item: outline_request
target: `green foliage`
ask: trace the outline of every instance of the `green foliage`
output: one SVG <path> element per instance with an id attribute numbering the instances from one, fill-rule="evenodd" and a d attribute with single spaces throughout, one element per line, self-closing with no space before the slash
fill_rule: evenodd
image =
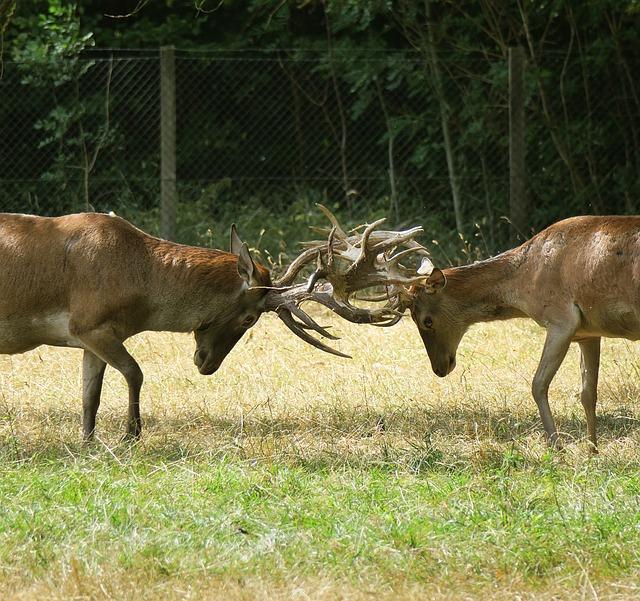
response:
<path id="1" fill-rule="evenodd" d="M 22 83 L 26 85 L 57 87 L 70 82 L 75 82 L 93 66 L 93 61 L 79 61 L 81 54 L 85 49 L 94 45 L 94 35 L 90 32 L 82 33 L 77 5 L 59 0 L 49 0 L 47 12 L 43 14 L 17 17 L 14 23 L 19 32 L 12 43 L 12 59 L 18 63 L 22 73 Z"/>
<path id="2" fill-rule="evenodd" d="M 387 199 L 381 199 L 378 204 L 371 203 L 359 208 L 349 217 L 340 204 L 312 191 L 301 190 L 277 197 L 270 196 L 267 204 L 259 196 L 241 199 L 233 195 L 231 182 L 223 180 L 198 191 L 181 190 L 183 198 L 199 194 L 194 200 L 181 202 L 177 215 L 177 238 L 187 243 L 215 248 L 228 249 L 230 226 L 235 223 L 243 240 L 247 241 L 255 255 L 263 262 L 276 270 L 280 269 L 300 252 L 300 243 L 316 235 L 311 233 L 311 227 L 327 228 L 327 221 L 316 207 L 316 203 L 320 202 L 336 213 L 346 227 L 353 227 L 369 220 L 383 217 L 388 205 Z M 124 203 L 119 214 L 149 232 L 160 234 L 160 214 L 157 209 L 149 210 Z"/>
<path id="3" fill-rule="evenodd" d="M 26 91 L 30 89 L 29 111 L 41 115 L 28 126 L 38 130 L 40 146 L 52 155 L 36 175 L 56 188 L 57 196 L 48 212 L 66 211 L 90 202 L 93 207 L 140 215 L 143 223 L 156 220 L 158 148 L 143 142 L 139 157 L 120 151 L 130 144 L 143 108 L 134 80 L 126 79 L 120 89 L 132 91 L 118 103 L 122 115 L 131 115 L 105 129 L 103 55 L 88 52 L 89 47 L 154 48 L 170 42 L 178 47 L 232 51 L 178 63 L 179 97 L 215 90 L 215 98 L 179 113 L 178 177 L 185 194 L 181 199 L 184 241 L 201 239 L 201 222 L 240 218 L 239 211 L 270 213 L 260 220 L 287 220 L 289 212 L 299 210 L 297 188 L 311 198 L 329 197 L 362 218 L 382 207 L 395 222 L 438 223 L 434 238 L 456 240 L 448 169 L 440 115 L 447 114 L 466 230 L 478 222 L 486 233 L 486 249 L 492 253 L 509 245 L 508 229 L 499 218 L 508 214 L 508 47 L 518 44 L 525 47 L 528 61 L 525 81 L 527 172 L 527 191 L 531 205 L 530 232 L 574 213 L 637 211 L 640 122 L 639 89 L 633 76 L 639 63 L 636 1 L 600 0 L 596 2 L 508 3 L 496 13 L 492 4 L 436 0 L 425 3 L 382 0 L 272 3 L 265 0 L 237 0 L 220 4 L 188 0 L 145 3 L 139 12 L 123 20 L 104 16 L 122 12 L 115 2 L 106 6 L 26 0 L 18 7 L 6 40 Z M 444 97 L 439 99 L 430 65 L 427 5 L 443 79 Z M 18 192 L 29 197 L 27 207 L 41 207 L 42 191 L 24 185 Z M 281 185 L 251 189 L 247 181 L 263 178 L 290 183 L 286 193 Z M 87 160 L 97 150 L 109 156 L 88 173 Z M 0 112 L 8 122 L 24 106 L 4 106 Z M 1 208 L 15 210 L 15 193 L 0 199 Z M 250 67 L 240 57 L 265 59 L 264 69 Z M 215 189 L 215 212 L 201 196 Z M 39 153 L 37 148 L 24 152 L 25 162 Z M 81 179 L 89 174 L 89 192 L 82 190 Z M 224 159 L 226 173 L 211 176 Z"/>
<path id="4" fill-rule="evenodd" d="M 20 83 L 36 97 L 54 99 L 53 108 L 33 123 L 33 127 L 41 133 L 38 148 L 50 148 L 51 159 L 46 169 L 41 170 L 40 179 L 61 192 L 57 211 L 68 211 L 81 207 L 90 208 L 88 191 L 82 191 L 78 183 L 80 172 L 88 179 L 92 166 L 92 155 L 114 140 L 114 131 L 107 128 L 108 117 L 105 113 L 104 90 L 81 90 L 82 79 L 96 66 L 95 61 L 85 58 L 84 52 L 95 45 L 93 33 L 83 31 L 77 5 L 59 0 L 49 0 L 47 12 L 41 14 L 15 17 L 15 26 L 18 31 L 12 44 L 12 58 L 21 74 Z M 96 121 L 102 124 L 93 125 Z"/>

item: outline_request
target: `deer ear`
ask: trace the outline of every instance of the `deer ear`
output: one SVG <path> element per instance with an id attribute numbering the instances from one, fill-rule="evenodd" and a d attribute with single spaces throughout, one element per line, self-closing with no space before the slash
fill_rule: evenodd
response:
<path id="1" fill-rule="evenodd" d="M 429 275 L 434 271 L 434 266 L 428 257 L 423 257 L 423 258 L 417 272 L 420 275 Z"/>
<path id="2" fill-rule="evenodd" d="M 255 284 L 254 274 L 255 266 L 251 257 L 248 247 L 246 243 L 241 243 L 241 246 L 238 255 L 237 269 L 240 276 L 250 287 Z"/>
<path id="3" fill-rule="evenodd" d="M 238 255 L 237 267 L 238 273 L 242 279 L 246 282 L 248 286 L 255 286 L 260 284 L 254 276 L 256 269 L 250 253 L 247 244 L 240 239 L 235 224 L 232 223 L 230 235 L 230 248 L 232 253 Z"/>
<path id="4" fill-rule="evenodd" d="M 238 234 L 237 229 L 235 224 L 232 224 L 230 234 L 230 252 L 237 255 L 240 255 L 241 250 L 243 243 Z"/>
<path id="5" fill-rule="evenodd" d="M 430 274 L 425 283 L 425 289 L 428 294 L 432 294 L 443 288 L 446 284 L 446 278 L 443 272 L 438 268 L 433 268 Z"/>

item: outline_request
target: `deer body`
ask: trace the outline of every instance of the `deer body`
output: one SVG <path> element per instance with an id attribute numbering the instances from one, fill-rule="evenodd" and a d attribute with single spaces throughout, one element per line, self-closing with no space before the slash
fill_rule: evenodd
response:
<path id="1" fill-rule="evenodd" d="M 601 337 L 620 337 L 632 340 L 640 339 L 640 217 L 609 217 L 583 216 L 561 221 L 549 227 L 518 247 L 488 260 L 458 268 L 433 271 L 423 289 L 416 287 L 411 308 L 412 316 L 418 327 L 436 374 L 445 377 L 455 366 L 455 354 L 461 338 L 472 323 L 529 316 L 547 330 L 542 356 L 532 384 L 532 392 L 538 407 L 548 439 L 554 445 L 557 441 L 557 430 L 548 404 L 548 389 L 572 342 L 578 342 L 581 350 L 582 389 L 581 400 L 586 413 L 589 440 L 596 449 L 595 413 Z"/>
<path id="2" fill-rule="evenodd" d="M 88 440 L 93 434 L 105 368 L 108 363 L 126 378 L 129 394 L 127 436 L 138 437 L 141 431 L 139 399 L 143 373 L 122 342 L 143 330 L 194 332 L 196 347 L 193 361 L 202 375 L 213 374 L 236 343 L 264 311 L 274 311 L 293 333 L 313 346 L 331 354 L 348 357 L 312 336 L 310 330 L 333 340 L 337 339 L 302 310 L 300 303 L 315 300 L 351 322 L 393 325 L 402 315 L 393 309 L 361 309 L 350 304 L 348 295 L 371 286 L 409 284 L 425 279 L 401 272 L 396 264 L 400 256 L 423 250 L 413 239 L 422 229 L 372 232 L 382 221 L 369 225 L 363 234 L 346 235 L 328 209 L 318 205 L 334 226 L 326 242 L 314 243 L 290 264 L 281 278 L 273 286 L 268 270 L 253 262 L 247 246 L 231 227 L 231 252 L 186 246 L 151 237 L 117 216 L 91 213 L 52 218 L 0 213 L 0 354 L 22 353 L 43 344 L 83 348 L 83 435 Z M 293 285 L 300 270 L 313 262 L 319 266 L 306 283 Z M 407 249 L 393 256 L 382 253 L 406 245 Z M 338 262 L 350 264 L 344 274 L 339 271 Z M 317 289 L 320 280 L 329 280 Z"/>
<path id="3" fill-rule="evenodd" d="M 139 367 L 122 342 L 133 335 L 146 330 L 185 332 L 195 331 L 197 348 L 194 360 L 202 374 L 213 373 L 247 328 L 258 320 L 266 290 L 248 290 L 248 283 L 270 286 L 269 272 L 257 265 L 243 266 L 253 271 L 244 280 L 240 274 L 243 257 L 221 251 L 179 245 L 149 236 L 119 217 L 99 214 L 81 214 L 55 218 L 2 214 L 0 220 L 0 353 L 11 354 L 24 352 L 43 344 L 84 349 L 83 376 L 84 435 L 88 439 L 93 433 L 105 366 L 109 364 L 122 373 L 129 387 L 128 435 L 136 436 L 140 434 L 139 394 L 143 376 Z"/>

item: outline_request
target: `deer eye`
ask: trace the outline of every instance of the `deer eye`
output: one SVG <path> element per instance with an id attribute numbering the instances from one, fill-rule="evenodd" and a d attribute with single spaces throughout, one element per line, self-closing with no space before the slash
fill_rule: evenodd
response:
<path id="1" fill-rule="evenodd" d="M 203 332 L 208 328 L 210 327 L 211 323 L 205 323 L 200 326 L 194 329 L 196 330 L 193 331 L 199 332 Z"/>
<path id="2" fill-rule="evenodd" d="M 242 323 L 241 326 L 246 329 L 250 328 L 251 326 L 255 324 L 257 320 L 257 316 L 250 315 L 245 318 Z"/>

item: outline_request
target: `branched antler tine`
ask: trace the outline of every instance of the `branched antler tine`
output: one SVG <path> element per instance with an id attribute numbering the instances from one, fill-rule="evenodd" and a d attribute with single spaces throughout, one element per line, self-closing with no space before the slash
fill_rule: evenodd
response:
<path id="1" fill-rule="evenodd" d="M 415 248 L 419 254 L 428 254 L 427 249 L 422 245 L 411 238 L 402 240 L 406 238 L 405 234 L 409 233 L 413 236 L 417 235 L 412 230 L 402 231 L 402 232 L 383 230 L 376 230 L 370 235 L 369 242 L 369 246 L 375 251 L 380 252 L 380 247 L 379 245 L 391 247 L 396 246 L 403 246 L 409 248 Z"/>
<path id="2" fill-rule="evenodd" d="M 358 231 L 367 227 L 368 225 L 367 223 L 363 223 L 356 226 L 355 226 L 349 230 L 349 234 L 353 235 L 357 234 Z"/>
<path id="3" fill-rule="evenodd" d="M 422 226 L 417 226 L 408 230 L 400 231 L 389 231 L 379 232 L 382 234 L 380 241 L 373 245 L 373 249 L 378 251 L 385 248 L 402 245 L 408 247 L 412 247 L 418 250 L 426 250 L 423 246 L 414 240 L 414 237 L 424 232 Z"/>
<path id="4" fill-rule="evenodd" d="M 275 283 L 276 287 L 289 285 L 293 282 L 301 269 L 315 258 L 318 251 L 317 246 L 306 250 L 297 257 L 289 266 L 281 278 L 278 279 Z"/>
<path id="5" fill-rule="evenodd" d="M 322 235 L 327 235 L 330 230 L 331 229 L 327 227 L 315 226 L 311 225 L 313 226 L 309 226 L 310 231 L 317 233 L 324 234 Z"/>
<path id="6" fill-rule="evenodd" d="M 406 293 L 406 286 L 423 283 L 427 276 L 426 271 L 415 270 L 409 265 L 403 265 L 401 261 L 411 255 L 428 256 L 427 250 L 413 239 L 424 230 L 419 226 L 402 231 L 388 231 L 377 229 L 386 219 L 379 219 L 367 225 L 356 228 L 347 235 L 334 215 L 325 206 L 318 204 L 319 208 L 331 224 L 331 229 L 317 230 L 327 234 L 327 241 L 317 241 L 305 244 L 306 250 L 292 262 L 282 278 L 275 284 L 281 288 L 274 290 L 265 306 L 267 310 L 276 311 L 287 327 L 308 343 L 324 351 L 341 356 L 346 355 L 328 347 L 310 334 L 314 332 L 331 339 L 336 339 L 299 306 L 304 301 L 313 301 L 326 307 L 339 316 L 353 323 L 372 324 L 387 327 L 398 323 L 408 306 L 401 296 Z M 305 284 L 289 286 L 302 268 L 312 263 L 316 259 L 316 268 Z M 360 300 L 382 303 L 377 308 L 354 306 L 348 300 L 361 294 Z M 386 287 L 367 296 L 361 292 L 370 287 Z M 322 278 L 326 283 L 320 284 Z"/>
<path id="7" fill-rule="evenodd" d="M 333 255 L 343 259 L 351 263 L 353 263 L 357 260 L 360 255 L 360 250 L 348 241 L 346 240 L 341 242 L 345 246 L 344 248 L 340 247 L 334 246 L 333 251 Z"/>
<path id="8" fill-rule="evenodd" d="M 423 275 L 415 276 L 390 275 L 390 276 L 383 279 L 385 280 L 380 282 L 380 285 L 397 285 L 408 286 L 424 284 L 427 278 L 428 277 Z"/>
<path id="9" fill-rule="evenodd" d="M 427 250 L 412 239 L 419 234 L 423 233 L 423 229 L 420 225 L 402 232 L 389 232 L 389 235 L 372 247 L 372 250 L 379 252 L 384 249 L 401 245 L 409 245 L 416 250 L 422 249 Z"/>
<path id="10" fill-rule="evenodd" d="M 387 219 L 384 218 L 377 220 L 367 226 L 364 231 L 359 242 L 360 248 L 358 256 L 352 265 L 347 269 L 347 274 L 351 273 L 357 269 L 366 259 L 368 254 L 371 250 L 368 246 L 369 237 L 376 227 L 385 221 Z"/>
<path id="11" fill-rule="evenodd" d="M 369 238 L 374 230 L 381 224 L 386 221 L 386 218 L 381 218 L 368 225 L 365 229 L 362 235 L 360 243 L 362 249 L 366 249 L 368 244 Z"/>
<path id="12" fill-rule="evenodd" d="M 376 322 L 371 325 L 373 325 L 379 327 L 389 327 L 395 325 L 401 320 L 404 315 L 405 314 L 398 314 L 389 320 L 384 322 Z"/>
<path id="13" fill-rule="evenodd" d="M 323 305 L 328 308 L 341 317 L 353 323 L 358 323 L 373 324 L 396 316 L 398 312 L 392 309 L 385 308 L 378 310 L 368 310 L 355 307 L 346 302 L 341 302 L 336 299 L 329 293 L 315 291 L 310 299 Z"/>
<path id="14" fill-rule="evenodd" d="M 327 270 L 322 260 L 322 253 L 318 248 L 317 253 L 316 270 L 309 276 L 306 287 L 306 292 L 309 293 L 314 289 L 317 282 L 319 280 L 326 277 L 328 275 Z"/>
<path id="15" fill-rule="evenodd" d="M 405 308 L 402 302 L 400 294 L 396 293 L 395 295 L 391 296 L 388 306 L 392 310 L 403 313 Z"/>
<path id="16" fill-rule="evenodd" d="M 393 265 L 398 265 L 400 260 L 408 256 L 416 253 L 416 248 L 410 248 L 399 252 L 389 257 L 387 261 Z"/>
<path id="17" fill-rule="evenodd" d="M 303 323 L 306 327 L 315 331 L 322 335 L 322 336 L 331 340 L 338 340 L 339 338 L 331 334 L 324 328 L 318 324 L 304 311 L 301 308 L 294 304 L 289 304 L 285 307 Z"/>
<path id="18" fill-rule="evenodd" d="M 425 246 L 416 241 L 412 239 L 410 239 L 403 242 L 402 244 L 407 247 L 415 249 L 415 251 L 422 255 L 429 255 L 429 251 L 427 250 Z M 424 232 L 419 232 L 422 233 Z"/>
<path id="19" fill-rule="evenodd" d="M 296 335 L 306 342 L 319 349 L 331 354 L 345 358 L 351 358 L 351 356 L 336 350 L 324 344 L 306 332 L 295 320 L 287 308 L 282 307 L 277 310 L 277 314 L 286 326 Z"/>
<path id="20" fill-rule="evenodd" d="M 327 265 L 330 270 L 333 267 L 334 261 L 333 243 L 336 232 L 336 226 L 334 225 L 329 233 L 328 237 L 327 246 Z"/>
<path id="21" fill-rule="evenodd" d="M 345 239 L 348 237 L 346 233 L 342 228 L 339 223 L 337 219 L 329 209 L 320 203 L 316 203 L 316 205 L 321 211 L 329 220 L 336 230 L 337 235 L 341 239 Z"/>

